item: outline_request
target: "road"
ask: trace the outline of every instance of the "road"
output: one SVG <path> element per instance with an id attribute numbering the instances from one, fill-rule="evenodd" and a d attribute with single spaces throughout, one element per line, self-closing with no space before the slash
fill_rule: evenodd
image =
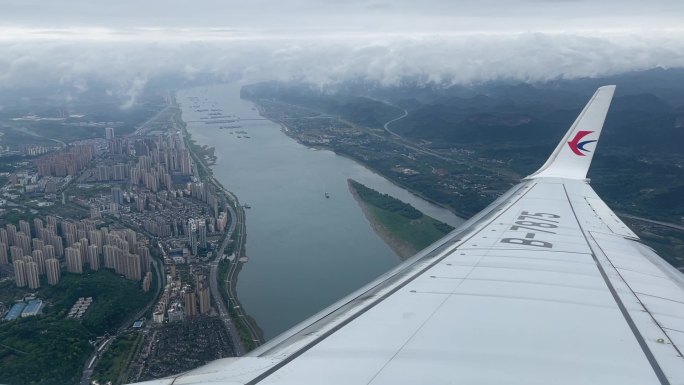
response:
<path id="1" fill-rule="evenodd" d="M 218 263 L 223 257 L 224 251 L 228 244 L 236 228 L 237 220 L 237 216 L 235 211 L 232 206 L 228 206 L 230 214 L 230 224 L 224 240 L 220 248 L 217 253 L 217 258 L 210 266 L 210 289 L 215 301 L 221 319 L 224 323 L 231 337 L 235 351 L 235 356 L 241 356 L 245 354 L 245 349 L 239 336 L 239 334 L 230 316 L 218 287 Z"/>
<path id="2" fill-rule="evenodd" d="M 447 161 L 451 162 L 455 162 L 456 160 L 438 153 L 437 152 L 420 145 L 416 144 L 409 140 L 396 133 L 389 128 L 389 125 L 408 116 L 408 111 L 405 109 L 403 109 L 404 113 L 400 116 L 396 118 L 390 120 L 386 122 L 383 126 L 384 130 L 391 135 L 390 139 L 399 144 L 418 152 Z M 386 102 L 388 105 L 392 105 Z"/>
<path id="3" fill-rule="evenodd" d="M 396 137 L 397 138 L 404 140 L 405 139 L 401 136 L 395 133 L 394 131 L 390 130 L 389 125 L 408 116 L 408 111 L 404 108 L 404 113 L 400 116 L 389 121 L 385 123 L 383 127 L 385 131 L 389 133 L 391 135 Z"/>
<path id="4" fill-rule="evenodd" d="M 63 148 L 67 147 L 67 144 L 64 142 L 60 140 L 56 139 L 49 138 L 49 140 L 56 142 L 62 145 Z"/>
<path id="5" fill-rule="evenodd" d="M 176 106 L 172 104 L 169 104 L 152 117 L 146 121 L 137 128 L 134 133 L 133 133 L 128 136 L 138 136 L 143 134 L 145 130 L 145 127 L 150 123 L 158 119 L 161 114 L 165 112 L 169 109 L 172 108 L 176 108 Z"/>
<path id="6" fill-rule="evenodd" d="M 226 286 L 226 291 L 228 295 L 228 302 L 232 307 L 248 330 L 254 342 L 258 345 L 262 343 L 259 337 L 259 333 L 253 325 L 249 322 L 246 314 L 239 302 L 236 291 L 236 283 L 237 276 L 241 262 L 239 260 L 243 253 L 246 230 L 245 214 L 244 210 L 235 196 L 231 192 L 224 189 L 223 190 L 230 199 L 231 203 L 228 207 L 230 214 L 231 221 L 227 236 L 217 254 L 220 258 L 223 256 L 225 248 L 236 229 L 239 229 L 239 236 L 236 241 L 233 254 L 235 259 L 229 266 L 227 281 L 219 283 Z M 217 300 L 222 319 L 226 319 L 230 321 L 230 325 L 231 335 L 234 341 L 240 341 L 234 346 L 239 346 L 241 351 L 240 356 L 246 352 L 233 322 L 229 316 L 224 303 L 218 299 L 223 298 L 217 286 L 219 284 L 217 274 L 218 266 L 218 262 L 214 262 L 211 266 L 210 278 L 211 282 L 210 287 L 214 296 Z"/>
<path id="7" fill-rule="evenodd" d="M 664 222 L 650 219 L 636 216 L 622 213 L 618 213 L 619 216 L 636 220 L 654 224 L 674 229 L 682 231 L 684 231 L 684 226 L 667 222 Z"/>
<path id="8" fill-rule="evenodd" d="M 218 262 L 211 263 L 210 278 L 210 288 L 216 304 L 221 319 L 224 323 L 231 337 L 235 351 L 234 350 L 235 356 L 244 356 L 245 350 L 236 328 L 227 310 L 217 285 L 218 285 L 218 276 L 217 278 Z"/>
<path id="9" fill-rule="evenodd" d="M 404 118 L 408 115 L 408 111 L 404 109 L 404 114 L 396 118 L 391 119 L 383 125 L 385 131 L 389 133 L 390 137 L 383 136 L 374 131 L 347 120 L 340 116 L 332 116 L 337 120 L 350 126 L 361 130 L 372 136 L 379 137 L 395 142 L 395 143 L 420 153 L 450 162 L 463 163 L 460 161 L 446 156 L 422 146 L 414 143 L 389 130 L 389 124 Z M 272 103 L 310 111 L 317 114 L 323 114 L 319 111 L 305 107 L 279 101 L 271 101 Z M 289 118 L 277 118 L 273 117 L 272 121 L 279 124 L 287 125 L 285 124 L 287 120 L 294 120 Z M 383 101 L 389 105 L 393 104 Z"/>
<path id="10" fill-rule="evenodd" d="M 229 193 L 235 205 L 237 217 L 236 223 L 239 225 L 240 235 L 237 240 L 234 253 L 236 260 L 230 265 L 226 282 L 223 283 L 226 287 L 229 298 L 228 299 L 230 304 L 234 304 L 234 310 L 247 328 L 253 340 L 257 346 L 263 343 L 260 338 L 260 334 L 254 325 L 250 322 L 246 313 L 243 309 L 239 302 L 236 291 L 237 276 L 241 266 L 239 259 L 243 254 L 244 242 L 246 238 L 246 226 L 244 209 L 239 204 L 235 196 Z"/>

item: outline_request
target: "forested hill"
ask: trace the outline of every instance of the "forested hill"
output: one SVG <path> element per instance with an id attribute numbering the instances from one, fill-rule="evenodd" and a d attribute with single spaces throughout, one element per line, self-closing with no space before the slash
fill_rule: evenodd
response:
<path id="1" fill-rule="evenodd" d="M 362 81 L 349 81 L 333 87 L 323 87 L 309 84 L 269 82 L 243 87 L 243 98 L 273 100 L 286 105 L 294 105 L 338 117 L 348 122 L 375 129 L 375 133 L 380 133 L 384 123 L 407 112 L 407 116 L 392 123 L 391 130 L 424 147 L 471 165 L 480 165 L 492 171 L 500 169 L 512 179 L 529 174 L 540 167 L 598 87 L 609 84 L 618 85 L 609 111 L 597 154 L 589 174 L 597 191 L 614 209 L 631 213 L 680 221 L 684 216 L 684 87 L 684 69 L 654 69 L 601 78 L 567 79 L 531 84 L 519 82 L 501 81 L 464 86 L 427 86 L 409 82 L 398 86 L 383 86 Z M 391 161 L 399 164 L 406 161 L 399 157 Z"/>
<path id="2" fill-rule="evenodd" d="M 425 140 L 449 146 L 515 147 L 532 148 L 543 145 L 545 154 L 549 146 L 553 146 L 572 123 L 591 95 L 587 93 L 580 102 L 573 96 L 565 106 L 557 106 L 554 100 L 522 103 L 507 99 L 479 95 L 468 99 L 460 98 L 445 99 L 437 103 L 421 105 L 410 111 L 409 116 L 397 122 L 393 130 L 410 138 Z M 684 142 L 684 107 L 676 106 L 661 98 L 649 93 L 626 95 L 619 93 L 614 98 L 605 126 L 604 139 L 614 147 L 624 147 L 641 152 L 664 152 L 681 153 L 682 149 L 680 144 Z"/>
<path id="3" fill-rule="evenodd" d="M 273 99 L 310 108 L 314 110 L 341 117 L 353 123 L 370 127 L 380 127 L 386 122 L 398 116 L 404 111 L 400 108 L 372 98 L 367 92 L 359 94 L 339 91 L 334 92 L 311 85 L 296 83 L 285 83 L 272 81 L 245 86 L 241 90 L 241 97 L 247 99 Z"/>
<path id="4" fill-rule="evenodd" d="M 297 83 L 267 82 L 243 88 L 243 98 L 271 98 L 303 106 L 341 117 L 353 123 L 379 128 L 385 122 L 402 114 L 405 107 L 409 113 L 407 117 L 392 124 L 393 131 L 409 138 L 431 142 L 431 147 L 456 147 L 505 150 L 513 148 L 535 156 L 547 154 L 574 120 L 594 91 L 601 85 L 614 84 L 618 86 L 605 127 L 604 139 L 610 153 L 610 148 L 627 149 L 641 153 L 670 153 L 681 154 L 684 141 L 684 78 L 684 69 L 656 69 L 607 77 L 551 81 L 533 84 L 500 81 L 476 85 L 441 87 L 407 84 L 389 87 L 358 81 L 325 88 Z"/>

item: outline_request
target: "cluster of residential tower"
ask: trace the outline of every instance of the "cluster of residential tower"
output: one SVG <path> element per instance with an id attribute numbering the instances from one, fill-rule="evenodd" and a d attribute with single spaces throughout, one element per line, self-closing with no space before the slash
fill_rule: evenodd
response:
<path id="1" fill-rule="evenodd" d="M 48 284 L 55 285 L 60 281 L 62 266 L 69 273 L 82 274 L 86 268 L 96 272 L 102 267 L 111 269 L 131 280 L 143 280 L 143 289 L 148 290 L 150 285 L 151 256 L 146 243 L 137 240 L 137 233 L 131 229 L 111 230 L 106 227 L 96 229 L 94 223 L 88 220 L 77 221 L 61 220 L 53 216 L 47 216 L 46 223 L 40 218 L 34 218 L 32 227 L 28 221 L 20 220 L 17 227 L 13 224 L 7 224 L 4 228 L 0 228 L 0 266 L 12 269 L 17 287 L 27 287 L 34 289 L 40 288 L 40 277 L 45 274 Z"/>

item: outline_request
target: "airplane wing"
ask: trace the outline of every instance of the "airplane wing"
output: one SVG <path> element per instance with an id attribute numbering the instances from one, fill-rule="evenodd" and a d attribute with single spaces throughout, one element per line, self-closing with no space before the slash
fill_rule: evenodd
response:
<path id="1" fill-rule="evenodd" d="M 149 385 L 212 384 L 432 384 L 684 384 L 684 280 L 681 273 L 666 263 L 625 225 L 595 193 L 585 178 L 615 87 L 600 87 L 543 167 L 524 180 L 454 232 L 360 290 L 243 357 L 222 359 L 173 378 L 145 382 Z"/>

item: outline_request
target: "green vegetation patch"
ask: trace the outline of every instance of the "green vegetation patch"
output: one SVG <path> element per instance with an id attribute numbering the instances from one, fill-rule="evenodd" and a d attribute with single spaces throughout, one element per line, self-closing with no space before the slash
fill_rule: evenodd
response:
<path id="1" fill-rule="evenodd" d="M 403 202 L 386 194 L 382 194 L 355 181 L 349 179 L 349 182 L 363 201 L 379 209 L 396 214 L 410 220 L 420 219 L 423 215 L 421 212 L 409 204 Z"/>
<path id="2" fill-rule="evenodd" d="M 54 215 L 72 219 L 73 220 L 77 220 L 84 219 L 89 217 L 89 211 L 82 207 L 76 204 L 67 201 L 66 204 L 62 204 L 58 200 L 54 205 L 42 208 L 37 209 L 41 216 Z"/>
<path id="3" fill-rule="evenodd" d="M 13 384 L 52 385 L 60 385 L 74 383 L 80 375 L 81 370 L 85 361 L 94 348 L 87 342 L 91 334 L 75 320 L 68 320 L 55 316 L 46 317 L 30 317 L 10 322 L 5 322 L 0 328 L 0 382 Z"/>
<path id="4" fill-rule="evenodd" d="M 104 196 L 112 194 L 112 188 L 117 187 L 121 187 L 125 188 L 125 185 L 116 183 L 106 184 L 90 184 L 71 186 L 66 192 L 67 196 L 74 195 L 82 199 Z"/>
<path id="5" fill-rule="evenodd" d="M 145 293 L 139 288 L 139 282 L 127 280 L 108 270 L 102 270 L 80 275 L 74 274 L 65 274 L 57 286 L 46 286 L 43 278 L 43 287 L 36 292 L 37 297 L 42 298 L 46 304 L 42 316 L 24 318 L 0 324 L 0 383 L 43 385 L 57 384 L 62 385 L 76 382 L 86 361 L 93 348 L 87 341 L 108 331 L 112 331 L 149 302 L 153 295 L 152 291 Z M 66 318 L 67 313 L 79 297 L 93 297 L 93 302 L 81 321 Z M 12 282 L 3 282 L 0 286 L 4 303 L 11 303 L 12 299 L 20 299 L 28 290 L 15 288 Z"/>
<path id="6" fill-rule="evenodd" d="M 29 209 L 19 208 L 13 208 L 4 212 L 0 218 L 0 226 L 4 227 L 5 225 L 10 224 L 17 224 L 21 220 L 32 221 L 34 215 L 30 213 Z"/>
<path id="7" fill-rule="evenodd" d="M 82 325 L 95 335 L 101 335 L 108 331 L 112 331 L 136 311 L 142 308 L 151 300 L 153 295 L 152 291 L 145 293 L 140 289 L 140 282 L 127 280 L 111 271 L 107 270 L 101 270 L 95 273 L 75 274 L 65 274 L 58 285 L 41 289 L 39 296 L 54 299 L 54 312 L 67 313 L 79 297 L 93 297 L 93 303 L 85 314 L 82 320 Z"/>
<path id="8" fill-rule="evenodd" d="M 113 341 L 102 357 L 98 362 L 93 374 L 93 379 L 100 381 L 102 383 L 109 381 L 115 382 L 121 376 L 128 366 L 129 362 L 131 362 L 136 351 L 142 340 L 142 334 L 138 333 L 132 333 L 120 336 Z"/>
<path id="9" fill-rule="evenodd" d="M 453 230 L 453 227 L 423 214 L 412 206 L 396 199 L 386 194 L 382 194 L 355 181 L 349 180 L 350 185 L 367 206 L 372 216 L 390 235 L 406 243 L 415 251 L 423 249 Z"/>

